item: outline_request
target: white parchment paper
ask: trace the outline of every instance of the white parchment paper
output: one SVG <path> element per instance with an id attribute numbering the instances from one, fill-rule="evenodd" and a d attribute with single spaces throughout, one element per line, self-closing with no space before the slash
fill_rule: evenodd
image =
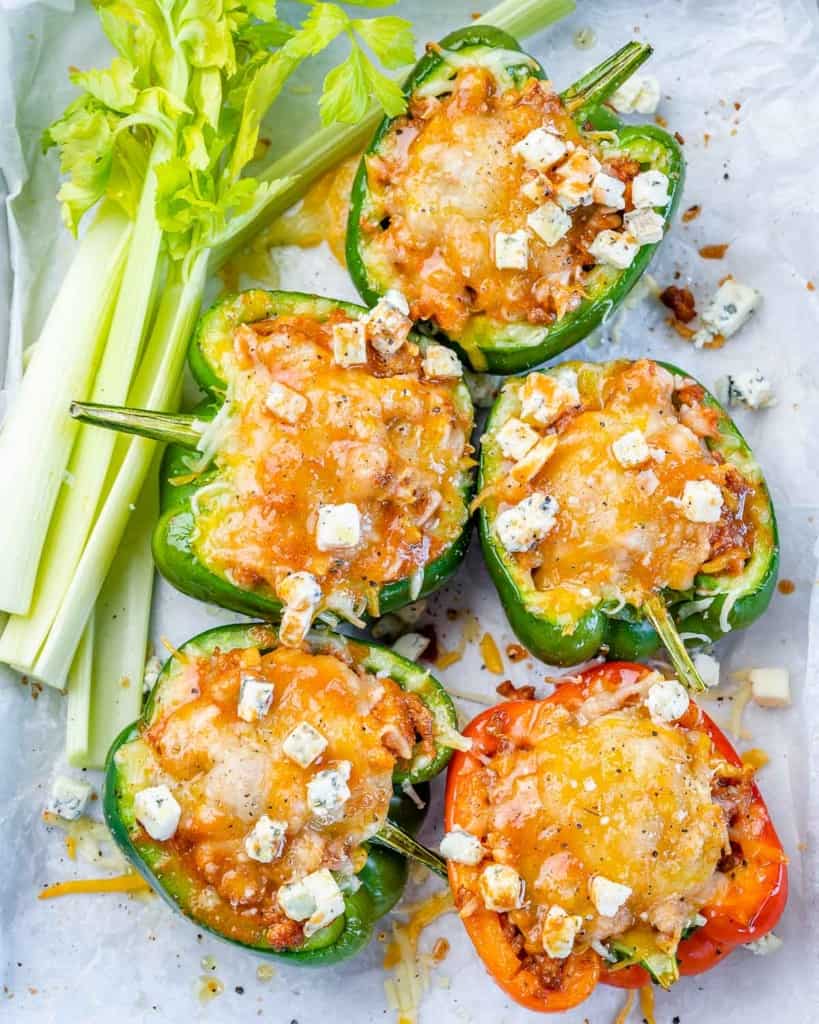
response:
<path id="1" fill-rule="evenodd" d="M 571 356 L 596 360 L 644 354 L 677 362 L 708 385 L 728 370 L 758 367 L 773 381 L 780 403 L 766 412 L 737 411 L 736 419 L 764 466 L 777 507 L 782 538 L 782 577 L 796 584 L 792 595 L 776 594 L 767 615 L 748 631 L 725 638 L 716 649 L 724 674 L 753 665 L 785 665 L 790 669 L 795 707 L 785 712 L 748 708 L 744 722 L 752 737 L 739 745 L 763 747 L 772 757 L 759 779 L 791 861 L 791 899 L 779 929 L 785 948 L 765 959 L 738 950 L 721 968 L 657 995 L 657 1021 L 809 1024 L 819 1013 L 819 950 L 816 847 L 819 744 L 816 561 L 819 460 L 819 301 L 807 284 L 819 280 L 819 194 L 815 185 L 819 148 L 819 14 L 810 0 L 666 0 L 662 2 L 578 2 L 578 13 L 529 45 L 561 87 L 632 37 L 650 41 L 657 51 L 650 67 L 662 80 L 661 115 L 684 137 L 689 176 L 681 209 L 701 203 L 702 215 L 688 225 L 676 222 L 650 271 L 659 283 L 690 286 L 700 306 L 727 272 L 763 291 L 764 304 L 751 324 L 719 351 L 696 351 L 666 326 L 664 309 L 651 299 L 636 304 Z M 63 750 L 64 698 L 46 689 L 38 696 L 8 672 L 0 680 L 0 1019 L 14 1022 L 209 1021 L 227 1024 L 258 1018 L 276 1023 L 389 1022 L 379 942 L 349 964 L 313 973 L 278 966 L 272 980 L 257 980 L 257 960 L 198 932 L 155 899 L 102 895 L 38 902 L 35 893 L 46 883 L 95 873 L 91 866 L 67 860 L 61 835 L 46 829 L 39 818 Z M 104 43 L 91 10 L 64 3 L 17 5 L 0 16 L 0 186 L 3 190 L 0 303 L 8 324 L 6 382 L 13 389 L 23 348 L 34 339 L 72 249 L 53 202 L 57 162 L 39 155 L 39 133 L 71 96 L 65 68 L 100 64 Z M 420 1013 L 422 1024 L 440 1021 L 511 1022 L 537 1019 L 505 999 L 490 982 L 454 914 L 432 925 L 421 942 L 427 950 L 440 934 L 450 939 L 451 953 L 434 973 Z M 503 648 L 513 640 L 474 546 L 458 579 L 430 604 L 446 648 L 456 646 L 467 609 Z M 323 247 L 312 251 L 282 250 L 278 257 L 282 286 L 354 299 L 347 276 Z M 232 616 L 182 597 L 159 584 L 153 632 L 179 642 Z M 504 677 L 483 668 L 476 644 L 468 644 L 464 658 L 441 675 L 453 688 L 491 697 L 500 679 L 542 682 L 550 670 L 534 662 L 507 663 Z M 466 22 L 477 3 L 399 3 L 417 23 L 422 41 Z M 561 1019 L 610 1024 L 623 994 L 601 987 L 586 1004 Z M 301 114 L 316 98 L 292 94 L 280 135 L 287 144 L 311 127 Z M 196 994 L 203 974 L 219 978 L 225 991 L 205 1005 Z M 423 838 L 436 842 L 441 798 L 439 782 Z M 697 255 L 702 244 L 731 244 L 723 261 L 707 262 Z M 596 42 L 583 51 L 574 44 L 576 31 L 591 28 Z M 730 699 L 708 706 L 724 722 L 730 710 Z M 458 701 L 466 719 L 481 705 Z M 460 621 L 448 622 L 446 610 L 460 609 Z"/>

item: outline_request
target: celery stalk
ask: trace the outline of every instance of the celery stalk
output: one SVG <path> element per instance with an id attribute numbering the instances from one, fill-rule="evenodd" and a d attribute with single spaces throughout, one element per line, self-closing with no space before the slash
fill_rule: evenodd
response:
<path id="1" fill-rule="evenodd" d="M 115 438 L 82 427 L 78 433 L 68 466 L 67 486 L 60 492 L 45 539 L 45 552 L 36 575 L 36 583 L 28 612 L 9 621 L 0 640 L 0 659 L 25 672 L 31 671 L 71 581 L 93 523 L 114 450 Z M 153 171 L 148 171 L 109 334 L 92 389 L 92 399 L 96 402 L 117 404 L 126 400 L 140 352 L 146 325 L 150 320 L 162 233 L 155 216 L 156 179 Z M 164 143 L 154 146 L 154 161 L 161 161 L 168 153 Z M 23 567 L 12 564 L 9 556 L 8 573 L 23 573 Z M 30 574 L 24 574 L 24 585 L 28 585 Z"/>
<path id="2" fill-rule="evenodd" d="M 66 755 L 70 763 L 78 767 L 88 767 L 88 755 L 90 739 L 90 726 L 94 641 L 94 615 L 92 614 L 84 629 L 73 661 L 69 672 L 67 685 L 68 695 L 66 719 Z"/>
<path id="3" fill-rule="evenodd" d="M 67 755 L 72 764 L 85 768 L 101 768 L 112 743 L 121 730 L 138 717 L 142 704 L 142 684 L 147 647 L 154 568 L 151 552 L 151 536 L 158 513 L 158 490 L 156 476 L 152 472 L 145 484 L 85 630 L 68 677 Z M 156 459 L 151 470 L 159 471 Z"/>
<path id="4" fill-rule="evenodd" d="M 90 615 L 129 518 L 131 505 L 136 501 L 147 475 L 157 442 L 139 438 L 123 438 L 117 440 L 125 452 L 120 466 L 100 507 L 98 515 L 44 646 L 30 671 L 35 677 L 60 688 L 64 686 L 80 635 Z M 189 339 L 201 304 L 207 269 L 207 252 L 203 252 L 194 262 L 188 277 L 184 280 L 178 268 L 165 285 L 155 325 L 134 385 L 128 399 L 129 403 L 142 408 L 167 409 L 175 403 Z"/>
<path id="5" fill-rule="evenodd" d="M 105 204 L 83 238 L 37 343 L 0 435 L 0 518 L 0 609 L 25 614 L 29 609 L 44 540 L 78 430 L 68 413 L 69 401 L 79 395 L 89 396 L 118 295 L 131 236 L 130 222 L 114 204 Z"/>
<path id="6" fill-rule="evenodd" d="M 211 251 L 211 270 L 215 271 L 242 249 L 253 236 L 303 196 L 312 184 L 332 167 L 364 147 L 374 133 L 384 114 L 380 106 L 372 106 L 358 123 L 353 125 L 335 124 L 323 128 L 272 163 L 258 178 L 270 181 L 286 177 L 293 179 L 287 190 L 271 198 L 267 197 L 255 204 L 243 215 L 235 217 L 228 230 Z M 475 21 L 502 29 L 517 37 L 532 35 L 573 12 L 575 8 L 574 0 L 505 0 Z M 403 71 L 393 77 L 402 78 L 407 72 Z"/>
<path id="7" fill-rule="evenodd" d="M 503 30 L 517 38 L 534 34 L 551 24 L 565 17 L 575 10 L 574 0 L 505 0 L 477 19 L 475 23 L 489 25 Z"/>

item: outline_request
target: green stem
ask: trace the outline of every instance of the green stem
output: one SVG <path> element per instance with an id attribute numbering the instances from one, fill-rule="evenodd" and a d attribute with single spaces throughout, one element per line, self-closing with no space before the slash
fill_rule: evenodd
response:
<path id="1" fill-rule="evenodd" d="M 201 432 L 194 425 L 196 417 L 186 414 L 174 414 L 91 403 L 73 402 L 70 407 L 71 416 L 81 422 L 166 443 L 174 443 L 195 449 L 201 437 Z"/>
<path id="2" fill-rule="evenodd" d="M 624 82 L 651 56 L 653 51 L 649 44 L 632 41 L 583 76 L 561 94 L 565 106 L 572 115 L 576 116 L 585 109 L 598 106 L 605 100 Z"/>
<path id="3" fill-rule="evenodd" d="M 397 825 L 388 819 L 377 834 L 373 837 L 373 841 L 406 857 L 422 864 L 443 879 L 448 879 L 446 863 L 441 857 L 421 844 Z"/>
<path id="4" fill-rule="evenodd" d="M 665 603 L 659 594 L 651 594 L 644 600 L 643 609 L 660 637 L 667 651 L 673 666 L 681 682 L 692 692 L 704 692 L 707 688 L 696 668 L 682 640 Z"/>

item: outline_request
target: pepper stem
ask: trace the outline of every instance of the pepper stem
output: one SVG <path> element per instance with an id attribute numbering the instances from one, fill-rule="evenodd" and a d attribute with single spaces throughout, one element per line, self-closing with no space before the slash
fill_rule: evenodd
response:
<path id="1" fill-rule="evenodd" d="M 707 688 L 695 666 L 680 636 L 675 623 L 665 603 L 658 594 L 650 594 L 643 603 L 643 609 L 660 637 L 668 653 L 676 673 L 683 684 L 692 692 L 704 692 Z"/>
<path id="2" fill-rule="evenodd" d="M 81 422 L 147 438 L 166 443 L 176 443 L 195 450 L 201 438 L 201 432 L 195 425 L 195 417 L 191 415 L 162 413 L 152 411 L 89 403 L 71 402 L 70 415 Z"/>
<path id="3" fill-rule="evenodd" d="M 406 857 L 417 861 L 445 880 L 448 878 L 446 863 L 441 857 L 421 844 L 397 825 L 388 819 L 377 834 L 373 837 L 373 841 Z"/>
<path id="4" fill-rule="evenodd" d="M 643 64 L 651 55 L 653 51 L 649 44 L 632 41 L 583 76 L 560 95 L 569 113 L 574 116 L 587 107 L 597 106 L 605 100 Z"/>

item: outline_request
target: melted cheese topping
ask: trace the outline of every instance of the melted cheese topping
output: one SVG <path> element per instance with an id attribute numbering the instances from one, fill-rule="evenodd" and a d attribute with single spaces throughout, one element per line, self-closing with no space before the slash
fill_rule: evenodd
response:
<path id="1" fill-rule="evenodd" d="M 334 656 L 279 648 L 262 656 L 257 649 L 227 651 L 191 660 L 162 685 L 161 702 L 150 725 L 138 739 L 120 748 L 116 760 L 131 789 L 167 784 L 183 811 L 174 837 L 161 845 L 166 852 L 165 874 L 176 871 L 195 878 L 200 892 L 193 897 L 196 915 L 231 938 L 283 947 L 299 945 L 302 926 L 284 917 L 276 903 L 277 888 L 322 868 L 349 875 L 360 868 L 366 856 L 360 845 L 378 831 L 386 817 L 392 792 L 392 776 L 399 754 L 413 750 L 417 732 L 431 734 L 429 714 L 417 697 L 404 693 L 391 679 L 377 679 L 353 669 Z M 307 786 L 317 773 L 343 762 L 350 763 L 349 794 L 341 820 L 328 824 L 314 818 L 307 801 Z M 265 864 L 249 858 L 243 842 L 261 815 L 287 823 L 287 838 L 282 855 Z M 242 674 L 274 684 L 272 709 L 260 720 L 245 722 L 237 714 Z M 305 769 L 283 753 L 283 742 L 293 729 L 306 721 L 328 741 L 325 750 Z"/>
<path id="2" fill-rule="evenodd" d="M 316 246 L 326 241 L 335 257 L 341 265 L 345 266 L 345 246 L 351 187 L 362 156 L 357 153 L 344 161 L 324 175 L 311 187 L 300 204 L 273 222 L 259 237 L 258 247 L 266 249 L 272 246 L 295 245 L 305 248 Z"/>
<path id="3" fill-rule="evenodd" d="M 582 710 L 576 714 L 551 704 L 540 704 L 527 722 L 525 742 L 506 741 L 485 768 L 485 812 L 479 833 L 495 861 L 514 867 L 525 881 L 527 906 L 508 915 L 524 936 L 528 953 L 542 952 L 544 915 L 554 904 L 583 918 L 581 940 L 586 943 L 624 933 L 632 924 L 646 922 L 674 946 L 686 919 L 704 904 L 718 882 L 717 867 L 729 844 L 725 812 L 712 796 L 712 780 L 718 761 L 707 734 L 652 722 L 643 704 L 617 708 L 588 719 Z M 631 888 L 631 895 L 613 918 L 600 916 L 590 896 L 590 882 L 595 875 Z"/>
<path id="4" fill-rule="evenodd" d="M 587 249 L 599 231 L 622 227 L 622 213 L 631 208 L 629 181 L 641 170 L 639 164 L 623 157 L 608 159 L 577 128 L 549 84 L 530 78 L 522 88 L 503 91 L 487 68 L 469 67 L 459 70 L 446 97 L 414 97 L 408 115 L 396 121 L 374 155 L 366 157 L 370 200 L 362 212 L 361 233 L 368 273 L 384 288 L 397 287 L 409 298 L 412 318 L 434 320 L 450 337 L 459 338 L 473 315 L 482 314 L 501 322 L 518 321 L 547 325 L 578 305 L 587 292 L 588 272 L 597 262 Z M 544 174 L 528 168 L 511 148 L 540 126 L 550 129 L 572 147 L 582 145 L 599 159 L 605 172 L 626 182 L 626 210 L 614 211 L 595 203 L 574 209 L 569 233 L 550 248 L 535 232 L 528 232 L 529 261 L 526 270 L 498 270 L 493 257 L 494 234 L 527 229 L 527 219 L 558 181 L 553 169 Z M 529 199 L 521 189 L 539 178 L 545 185 L 542 199 Z"/>
<path id="5" fill-rule="evenodd" d="M 535 490 L 545 492 L 558 501 L 559 510 L 553 530 L 531 551 L 512 556 L 524 570 L 532 570 L 535 587 L 548 593 L 549 606 L 558 614 L 575 614 L 610 596 L 639 606 L 645 594 L 667 587 L 678 591 L 691 587 L 698 572 L 740 571 L 749 555 L 764 496 L 732 466 L 710 453 L 703 439 L 715 432 L 716 414 L 702 403 L 703 390 L 689 381 L 681 381 L 652 361 L 642 360 L 599 373 L 580 373 L 578 384 L 582 405 L 561 417 L 551 429 L 558 446 L 540 471 L 526 484 L 518 483 L 505 465 L 499 469 L 498 511 L 517 503 Z M 719 486 L 723 499 L 722 515 L 718 523 L 692 522 L 685 514 L 681 500 L 686 482 L 706 480 Z M 642 432 L 652 454 L 638 466 L 624 467 L 614 454 L 613 443 L 633 430 Z"/>
<path id="6" fill-rule="evenodd" d="M 230 381 L 230 421 L 217 449 L 218 487 L 200 492 L 194 546 L 201 560 L 241 586 L 273 589 L 288 572 L 307 570 L 317 577 L 326 595 L 336 584 L 363 596 L 379 583 L 408 577 L 437 557 L 458 535 L 468 515 L 460 492 L 470 463 L 470 415 L 456 399 L 455 384 L 421 379 L 419 348 L 409 341 L 387 359 L 369 350 L 367 365 L 343 368 L 333 362 L 331 325 L 351 320 L 338 311 L 323 324 L 310 317 L 284 316 L 239 327 L 214 355 L 225 379 Z M 361 542 L 354 548 L 319 551 L 316 532 L 320 505 L 355 503 L 361 520 Z M 297 392 L 306 402 L 306 410 L 292 423 L 285 422 L 264 404 L 273 381 Z"/>

